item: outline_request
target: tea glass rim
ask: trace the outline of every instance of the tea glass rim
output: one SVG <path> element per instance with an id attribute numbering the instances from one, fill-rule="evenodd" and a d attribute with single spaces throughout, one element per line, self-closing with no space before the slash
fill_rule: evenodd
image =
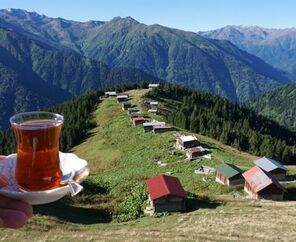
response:
<path id="1" fill-rule="evenodd" d="M 17 127 L 22 125 L 25 122 L 23 121 L 28 121 L 37 120 L 38 115 L 48 115 L 48 119 L 53 121 L 56 122 L 56 126 L 62 125 L 64 122 L 64 116 L 60 114 L 51 112 L 41 111 L 34 111 L 30 112 L 23 112 L 15 114 L 9 119 L 10 123 L 13 127 Z M 23 119 L 20 117 L 27 117 L 32 117 L 27 119 Z M 40 120 L 40 117 L 39 118 Z"/>

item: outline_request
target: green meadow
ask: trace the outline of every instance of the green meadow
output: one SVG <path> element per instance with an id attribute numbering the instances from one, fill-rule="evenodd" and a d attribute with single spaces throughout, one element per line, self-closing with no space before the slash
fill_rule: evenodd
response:
<path id="1" fill-rule="evenodd" d="M 233 199 L 232 193 L 239 188 L 230 188 L 215 182 L 214 174 L 206 175 L 195 174 L 194 170 L 200 165 L 214 167 L 222 162 L 230 162 L 244 169 L 251 167 L 256 157 L 222 144 L 212 139 L 196 134 L 200 142 L 211 150 L 212 160 L 201 158 L 194 161 L 187 161 L 183 152 L 177 151 L 175 155 L 171 152 L 174 148 L 176 132 L 187 133 L 184 129 L 160 134 L 144 133 L 142 126 L 133 126 L 126 112 L 122 111 L 120 106 L 113 97 L 102 101 L 92 115 L 97 127 L 93 128 L 86 139 L 71 151 L 80 157 L 87 160 L 91 169 L 90 175 L 83 184 L 85 189 L 82 193 L 73 198 L 68 196 L 57 202 L 51 204 L 34 207 L 35 215 L 25 227 L 17 231 L 0 229 L 0 240 L 9 241 L 49 241 L 53 240 L 66 241 L 73 239 L 77 241 L 88 241 L 109 240 L 113 241 L 156 240 L 208 240 L 223 241 L 227 240 L 244 241 L 266 238 L 271 241 L 281 238 L 289 239 L 292 231 L 295 235 L 295 219 L 288 219 L 296 215 L 296 203 L 292 201 L 279 202 L 265 201 L 256 201 Z M 146 179 L 166 172 L 178 177 L 189 195 L 187 213 L 162 214 L 151 216 L 143 214 L 143 210 L 147 202 Z M 137 106 L 146 113 L 143 96 L 147 90 L 130 90 L 132 104 Z M 151 118 L 164 119 L 158 115 L 150 115 Z M 296 186 L 289 184 L 288 188 L 293 190 Z M 292 167 L 291 174 L 296 174 L 296 169 Z M 159 162 L 166 165 L 160 167 Z M 273 233 L 269 233 L 272 226 Z"/>

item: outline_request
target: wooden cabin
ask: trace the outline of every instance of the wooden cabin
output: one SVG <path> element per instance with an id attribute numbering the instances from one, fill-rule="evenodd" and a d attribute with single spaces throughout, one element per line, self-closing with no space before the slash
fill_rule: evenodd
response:
<path id="1" fill-rule="evenodd" d="M 197 146 L 192 148 L 186 149 L 186 155 L 187 159 L 192 160 L 200 156 L 202 156 L 206 154 L 206 150 L 201 146 Z"/>
<path id="2" fill-rule="evenodd" d="M 129 108 L 128 109 L 127 111 L 128 113 L 129 114 L 135 113 L 141 111 L 137 108 L 131 108 L 133 107 Z"/>
<path id="3" fill-rule="evenodd" d="M 124 102 L 128 100 L 128 96 L 126 95 L 117 95 L 117 102 L 120 103 Z"/>
<path id="4" fill-rule="evenodd" d="M 158 102 L 154 101 L 151 101 L 149 104 L 151 110 L 156 110 L 157 112 L 158 106 Z"/>
<path id="5" fill-rule="evenodd" d="M 232 164 L 225 163 L 221 163 L 223 164 L 220 164 L 215 168 L 216 172 L 215 171 L 216 177 L 216 181 L 225 185 L 229 185 L 227 186 L 234 185 L 243 185 L 244 183 L 244 179 L 242 175 L 242 170 L 236 166 Z"/>
<path id="6" fill-rule="evenodd" d="M 145 116 L 144 113 L 140 112 L 137 112 L 129 114 L 129 116 L 131 119 L 132 121 L 132 118 L 139 117 L 144 117 Z"/>
<path id="7" fill-rule="evenodd" d="M 288 169 L 279 162 L 272 159 L 265 157 L 263 157 L 253 162 L 257 165 L 255 166 L 257 166 L 261 168 L 265 171 L 273 175 L 279 180 L 285 180 Z"/>
<path id="8" fill-rule="evenodd" d="M 129 99 L 130 94 L 129 96 L 129 93 L 125 92 L 120 92 L 122 93 L 117 93 L 117 96 L 127 96 Z"/>
<path id="9" fill-rule="evenodd" d="M 106 98 L 111 97 L 116 97 L 117 95 L 118 94 L 114 91 L 107 91 L 106 93 L 105 91 L 105 96 Z"/>
<path id="10" fill-rule="evenodd" d="M 245 180 L 244 190 L 249 194 L 249 196 L 255 199 L 264 199 L 279 200 L 283 200 L 283 197 L 285 189 L 283 187 L 278 181 L 275 176 L 274 176 L 257 166 L 255 166 L 250 169 L 242 174 Z"/>
<path id="11" fill-rule="evenodd" d="M 129 110 L 127 109 L 131 107 L 131 103 L 126 101 L 124 102 L 122 102 L 122 110 L 124 111 Z"/>
<path id="12" fill-rule="evenodd" d="M 197 138 L 191 135 L 187 136 L 180 136 L 176 138 L 176 148 L 183 150 L 184 150 L 195 147 L 199 146 L 199 142 L 198 142 Z"/>
<path id="13" fill-rule="evenodd" d="M 161 125 L 157 125 L 153 126 L 153 132 L 156 133 L 162 133 L 170 131 L 174 130 L 173 129 L 171 126 Z"/>
<path id="14" fill-rule="evenodd" d="M 143 117 L 135 117 L 133 118 L 132 119 L 133 125 L 135 126 L 145 123 L 145 118 Z"/>
<path id="15" fill-rule="evenodd" d="M 151 89 L 158 88 L 159 86 L 159 84 L 154 84 L 152 83 L 148 85 L 148 88 Z"/>
<path id="16" fill-rule="evenodd" d="M 178 178 L 176 177 L 165 175 L 161 175 L 152 178 L 146 181 L 146 184 L 149 195 L 149 200 L 154 212 L 165 212 L 182 211 L 186 211 L 186 193 L 180 182 Z"/>
<path id="17" fill-rule="evenodd" d="M 149 113 L 157 114 L 158 112 L 158 111 L 153 109 L 149 109 L 148 112 Z"/>
<path id="18" fill-rule="evenodd" d="M 156 126 L 165 126 L 166 123 L 165 122 L 161 122 L 154 120 L 150 122 L 143 123 L 144 132 L 146 132 L 153 131 L 153 127 Z"/>

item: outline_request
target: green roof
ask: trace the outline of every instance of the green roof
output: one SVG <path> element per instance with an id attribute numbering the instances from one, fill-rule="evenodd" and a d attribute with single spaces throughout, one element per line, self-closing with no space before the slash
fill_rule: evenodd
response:
<path id="1" fill-rule="evenodd" d="M 133 114 L 129 114 L 129 117 L 144 117 L 144 113 L 131 113 Z"/>
<path id="2" fill-rule="evenodd" d="M 121 103 L 124 105 L 131 105 L 131 103 L 127 101 Z"/>
<path id="3" fill-rule="evenodd" d="M 226 163 L 223 163 L 221 164 L 216 167 L 217 172 L 218 171 L 224 176 L 228 178 L 230 178 L 240 173 L 242 173 L 242 170 L 234 165 Z"/>

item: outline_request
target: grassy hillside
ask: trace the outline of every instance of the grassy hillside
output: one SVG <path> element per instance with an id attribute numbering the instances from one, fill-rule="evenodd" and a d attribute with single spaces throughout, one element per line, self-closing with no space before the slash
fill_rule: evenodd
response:
<path id="1" fill-rule="evenodd" d="M 212 150 L 213 160 L 199 160 L 192 162 L 185 161 L 182 154 L 171 155 L 169 150 L 174 144 L 174 132 L 162 134 L 144 133 L 141 127 L 133 127 L 126 113 L 122 111 L 114 99 L 105 99 L 92 115 L 97 125 L 84 142 L 74 148 L 72 151 L 89 162 L 91 169 L 91 175 L 84 184 L 85 188 L 84 192 L 73 199 L 68 197 L 52 204 L 34 207 L 35 215 L 23 229 L 17 231 L 5 230 L 0 230 L 0 237 L 6 241 L 17 241 L 58 240 L 67 241 L 73 238 L 77 241 L 104 240 L 153 240 L 192 239 L 224 241 L 232 239 L 244 241 L 265 239 L 270 240 L 277 240 L 281 238 L 291 238 L 296 222 L 292 218 L 296 216 L 296 202 L 291 201 L 287 202 L 232 200 L 231 190 L 215 182 L 213 176 L 200 175 L 194 174 L 194 168 L 200 165 L 214 166 L 223 161 L 234 163 L 244 169 L 252 166 L 252 162 L 256 157 L 243 153 L 204 136 L 198 136 L 201 142 Z M 141 212 L 146 193 L 144 182 L 146 178 L 163 173 L 168 171 L 172 172 L 174 176 L 178 176 L 187 191 L 193 194 L 188 202 L 190 212 L 186 213 L 165 214 L 159 217 L 142 217 Z M 140 105 L 144 109 L 141 96 L 147 91 L 131 91 L 133 103 Z M 141 217 L 130 222 L 118 223 L 115 222 L 139 216 Z M 164 167 L 159 167 L 156 162 L 160 160 L 168 165 Z M 274 233 L 269 233 L 271 225 Z M 292 173 L 296 173 L 295 167 Z"/>
<path id="2" fill-rule="evenodd" d="M 181 128 L 187 129 L 191 131 L 200 133 L 218 140 L 225 144 L 259 156 L 266 156 L 280 161 L 284 164 L 296 164 L 296 156 L 295 152 L 296 138 L 296 133 L 291 131 L 275 122 L 267 118 L 262 116 L 251 110 L 233 103 L 224 98 L 207 93 L 182 87 L 177 85 L 166 83 L 154 91 L 147 94 L 147 96 L 153 99 L 160 100 L 165 104 L 160 112 L 165 116 L 168 121 Z"/>

